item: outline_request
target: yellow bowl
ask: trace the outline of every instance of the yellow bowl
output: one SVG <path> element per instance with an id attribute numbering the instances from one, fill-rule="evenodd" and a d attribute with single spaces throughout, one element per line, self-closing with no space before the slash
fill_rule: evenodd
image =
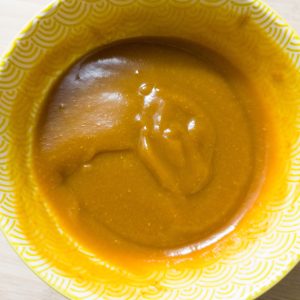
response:
<path id="1" fill-rule="evenodd" d="M 300 200 L 299 196 L 300 162 L 300 39 L 284 20 L 260 0 L 101 0 L 58 0 L 33 19 L 15 40 L 11 50 L 5 55 L 0 64 L 0 227 L 15 250 L 33 271 L 52 287 L 71 299 L 209 299 L 217 300 L 255 298 L 279 281 L 300 259 Z M 61 229 L 40 195 L 33 177 L 31 167 L 32 133 L 38 112 L 51 86 L 58 76 L 80 56 L 94 48 L 121 39 L 140 36 L 171 36 L 193 40 L 213 49 L 256 78 L 256 86 L 263 91 L 265 86 L 272 86 L 273 93 L 264 96 L 277 114 L 278 135 L 282 146 L 280 151 L 281 173 L 276 175 L 276 180 L 265 200 L 256 204 L 234 232 L 215 247 L 203 252 L 199 261 L 192 266 L 171 266 L 142 275 L 132 274 L 109 265 L 79 244 Z"/>

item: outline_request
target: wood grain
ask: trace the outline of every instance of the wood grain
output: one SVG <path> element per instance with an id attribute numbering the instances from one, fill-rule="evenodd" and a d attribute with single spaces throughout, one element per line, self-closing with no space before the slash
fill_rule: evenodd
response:
<path id="1" fill-rule="evenodd" d="M 49 287 L 30 271 L 21 260 L 14 252 L 0 232 L 0 300 L 62 300 L 64 298 Z M 33 15 L 39 11 L 49 3 L 49 0 L 0 0 L 0 55 L 4 53 L 13 38 Z M 288 276 L 263 296 L 258 300 L 300 300 L 300 265 L 298 265 Z M 300 33 L 300 0 L 266 0 L 270 5 L 289 21 L 290 24 Z"/>

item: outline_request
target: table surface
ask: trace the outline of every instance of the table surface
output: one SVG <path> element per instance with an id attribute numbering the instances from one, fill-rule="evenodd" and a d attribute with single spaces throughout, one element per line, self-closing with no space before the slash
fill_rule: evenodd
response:
<path id="1" fill-rule="evenodd" d="M 24 264 L 21 260 L 13 251 L 0 231 L 0 300 L 62 300 L 64 298 L 53 290 L 32 273 Z M 48 0 L 0 0 L 0 56 L 4 52 L 15 35 L 33 15 L 51 1 Z M 258 300 L 300 300 L 300 263 L 288 276 L 263 296 Z M 265 0 L 292 24 L 297 31 L 300 32 L 300 0 Z"/>

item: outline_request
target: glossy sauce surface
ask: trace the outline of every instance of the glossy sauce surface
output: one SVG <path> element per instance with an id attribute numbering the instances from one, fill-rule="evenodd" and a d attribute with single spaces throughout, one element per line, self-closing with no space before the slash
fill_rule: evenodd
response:
<path id="1" fill-rule="evenodd" d="M 116 44 L 88 55 L 70 68 L 58 82 L 49 96 L 37 127 L 34 149 L 34 167 L 37 180 L 46 200 L 61 224 L 74 238 L 87 247 L 102 254 L 151 255 L 179 255 L 200 249 L 231 231 L 253 201 L 257 193 L 264 174 L 266 149 L 263 128 L 264 117 L 259 98 L 245 77 L 225 60 L 210 51 L 184 42 L 156 40 L 137 40 Z"/>

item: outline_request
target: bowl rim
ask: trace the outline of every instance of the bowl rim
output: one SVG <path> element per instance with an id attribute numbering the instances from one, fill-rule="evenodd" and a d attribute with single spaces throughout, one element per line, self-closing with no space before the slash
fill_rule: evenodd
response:
<path id="1" fill-rule="evenodd" d="M 0 78 L 1 76 L 1 66 L 7 62 L 17 46 L 18 41 L 22 39 L 22 36 L 30 30 L 35 22 L 39 22 L 39 20 L 55 7 L 66 0 L 53 0 L 48 4 L 46 4 L 44 8 L 35 14 L 15 36 L 5 49 L 2 55 L 0 53 Z M 3 234 L 4 237 L 8 242 L 10 246 L 18 256 L 27 268 L 37 275 L 38 278 L 63 296 L 72 299 L 81 299 L 68 292 L 68 290 L 54 285 L 46 276 L 43 277 L 38 271 L 29 265 L 20 252 L 0 223 L 0 230 Z M 275 286 L 286 276 L 287 276 L 300 261 L 300 250 L 297 254 L 297 258 L 291 261 L 285 265 L 285 268 L 280 275 L 270 281 L 270 283 L 257 289 L 253 292 L 247 294 L 247 299 L 254 299 L 260 296 Z M 300 41 L 300 35 L 288 21 L 269 4 L 262 0 L 236 0 L 236 2 L 243 1 L 246 3 L 258 3 L 260 7 L 268 10 L 268 13 L 271 13 L 286 26 L 286 30 L 291 30 L 291 36 Z M 296 70 L 300 71 L 300 59 L 297 65 L 293 65 Z M 282 51 L 287 51 L 287 48 L 282 48 Z"/>

